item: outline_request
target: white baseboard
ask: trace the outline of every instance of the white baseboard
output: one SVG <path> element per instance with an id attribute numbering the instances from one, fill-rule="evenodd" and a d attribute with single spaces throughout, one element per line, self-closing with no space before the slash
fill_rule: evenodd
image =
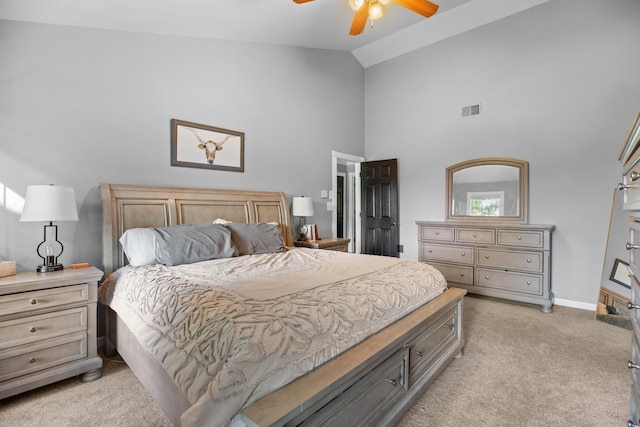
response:
<path id="1" fill-rule="evenodd" d="M 564 306 L 568 307 L 581 309 L 596 312 L 597 304 L 593 304 L 563 299 L 554 298 L 554 305 Z"/>

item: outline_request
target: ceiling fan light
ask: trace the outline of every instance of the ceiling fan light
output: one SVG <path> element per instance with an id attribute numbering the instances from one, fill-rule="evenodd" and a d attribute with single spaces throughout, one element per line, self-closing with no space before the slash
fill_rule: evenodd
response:
<path id="1" fill-rule="evenodd" d="M 356 11 L 360 9 L 363 5 L 365 0 L 349 0 L 350 7 L 354 10 Z"/>
<path id="2" fill-rule="evenodd" d="M 381 18 L 383 14 L 382 8 L 381 4 L 377 1 L 373 1 L 375 2 L 371 2 L 369 9 L 369 17 L 371 20 L 375 20 Z"/>

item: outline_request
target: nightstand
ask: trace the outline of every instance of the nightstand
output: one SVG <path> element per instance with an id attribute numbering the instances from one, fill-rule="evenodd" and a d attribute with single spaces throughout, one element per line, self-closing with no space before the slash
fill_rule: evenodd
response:
<path id="1" fill-rule="evenodd" d="M 71 377 L 82 374 L 82 381 L 87 382 L 95 380 L 101 377 L 102 360 L 97 354 L 97 329 L 96 325 L 97 283 L 103 277 L 103 272 L 93 267 L 74 269 L 66 268 L 59 271 L 43 273 L 27 272 L 0 278 L 0 399 Z"/>
<path id="2" fill-rule="evenodd" d="M 294 245 L 298 247 L 303 247 L 315 249 L 331 250 L 344 252 L 348 252 L 348 244 L 350 241 L 350 239 L 340 238 L 325 238 L 327 239 L 304 241 L 294 241 Z"/>

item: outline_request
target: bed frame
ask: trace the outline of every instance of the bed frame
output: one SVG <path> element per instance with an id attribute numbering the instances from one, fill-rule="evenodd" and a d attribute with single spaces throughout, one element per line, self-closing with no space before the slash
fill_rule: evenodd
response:
<path id="1" fill-rule="evenodd" d="M 462 303 L 465 290 L 449 288 L 445 293 L 313 371 L 244 408 L 240 418 L 249 426 L 292 425 L 394 425 L 454 358 L 461 356 L 464 343 L 462 332 Z M 104 268 L 107 275 L 126 264 L 126 259 L 117 239 L 129 228 L 209 223 L 218 218 L 244 223 L 279 222 L 287 246 L 292 246 L 289 208 L 285 195 L 280 192 L 218 190 L 191 188 L 138 186 L 102 183 Z M 117 351 L 174 425 L 180 425 L 180 415 L 191 405 L 158 362 L 141 346 L 114 312 L 106 308 L 106 350 L 109 355 Z"/>

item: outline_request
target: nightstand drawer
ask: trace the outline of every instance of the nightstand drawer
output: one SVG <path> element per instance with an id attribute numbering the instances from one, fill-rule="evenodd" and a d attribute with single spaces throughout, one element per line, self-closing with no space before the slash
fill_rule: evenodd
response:
<path id="1" fill-rule="evenodd" d="M 84 332 L 87 328 L 87 306 L 77 308 L 17 319 L 8 321 L 0 322 L 0 349 L 3 349 L 45 339 L 51 338 L 76 332 Z"/>
<path id="2" fill-rule="evenodd" d="M 480 266 L 486 266 L 502 268 L 506 270 L 519 270 L 537 272 L 542 272 L 543 264 L 543 254 L 540 252 L 524 252 L 478 248 L 478 257 L 477 264 Z"/>
<path id="3" fill-rule="evenodd" d="M 86 333 L 77 333 L 40 341 L 29 345 L 20 346 L 0 351 L 0 382 L 13 378 L 69 362 L 87 357 L 87 337 Z"/>
<path id="4" fill-rule="evenodd" d="M 502 230 L 498 230 L 498 245 L 515 246 L 542 248 L 544 247 L 544 233 L 541 231 L 524 231 Z"/>
<path id="5" fill-rule="evenodd" d="M 30 292 L 0 296 L 0 316 L 19 313 L 24 314 L 33 311 L 79 303 L 88 303 L 88 284 L 76 285 Z"/>
<path id="6" fill-rule="evenodd" d="M 444 261 L 467 264 L 473 264 L 474 260 L 474 248 L 467 246 L 440 245 L 438 244 L 422 243 L 420 250 L 420 261 L 427 261 L 433 260 Z"/>
<path id="7" fill-rule="evenodd" d="M 462 228 L 458 228 L 457 231 L 456 241 L 461 242 L 468 243 L 491 244 L 495 244 L 495 229 L 484 229 Z"/>
<path id="8" fill-rule="evenodd" d="M 478 268 L 477 273 L 477 286 L 487 287 L 529 294 L 538 295 L 542 295 L 542 276 L 504 271 Z"/>

